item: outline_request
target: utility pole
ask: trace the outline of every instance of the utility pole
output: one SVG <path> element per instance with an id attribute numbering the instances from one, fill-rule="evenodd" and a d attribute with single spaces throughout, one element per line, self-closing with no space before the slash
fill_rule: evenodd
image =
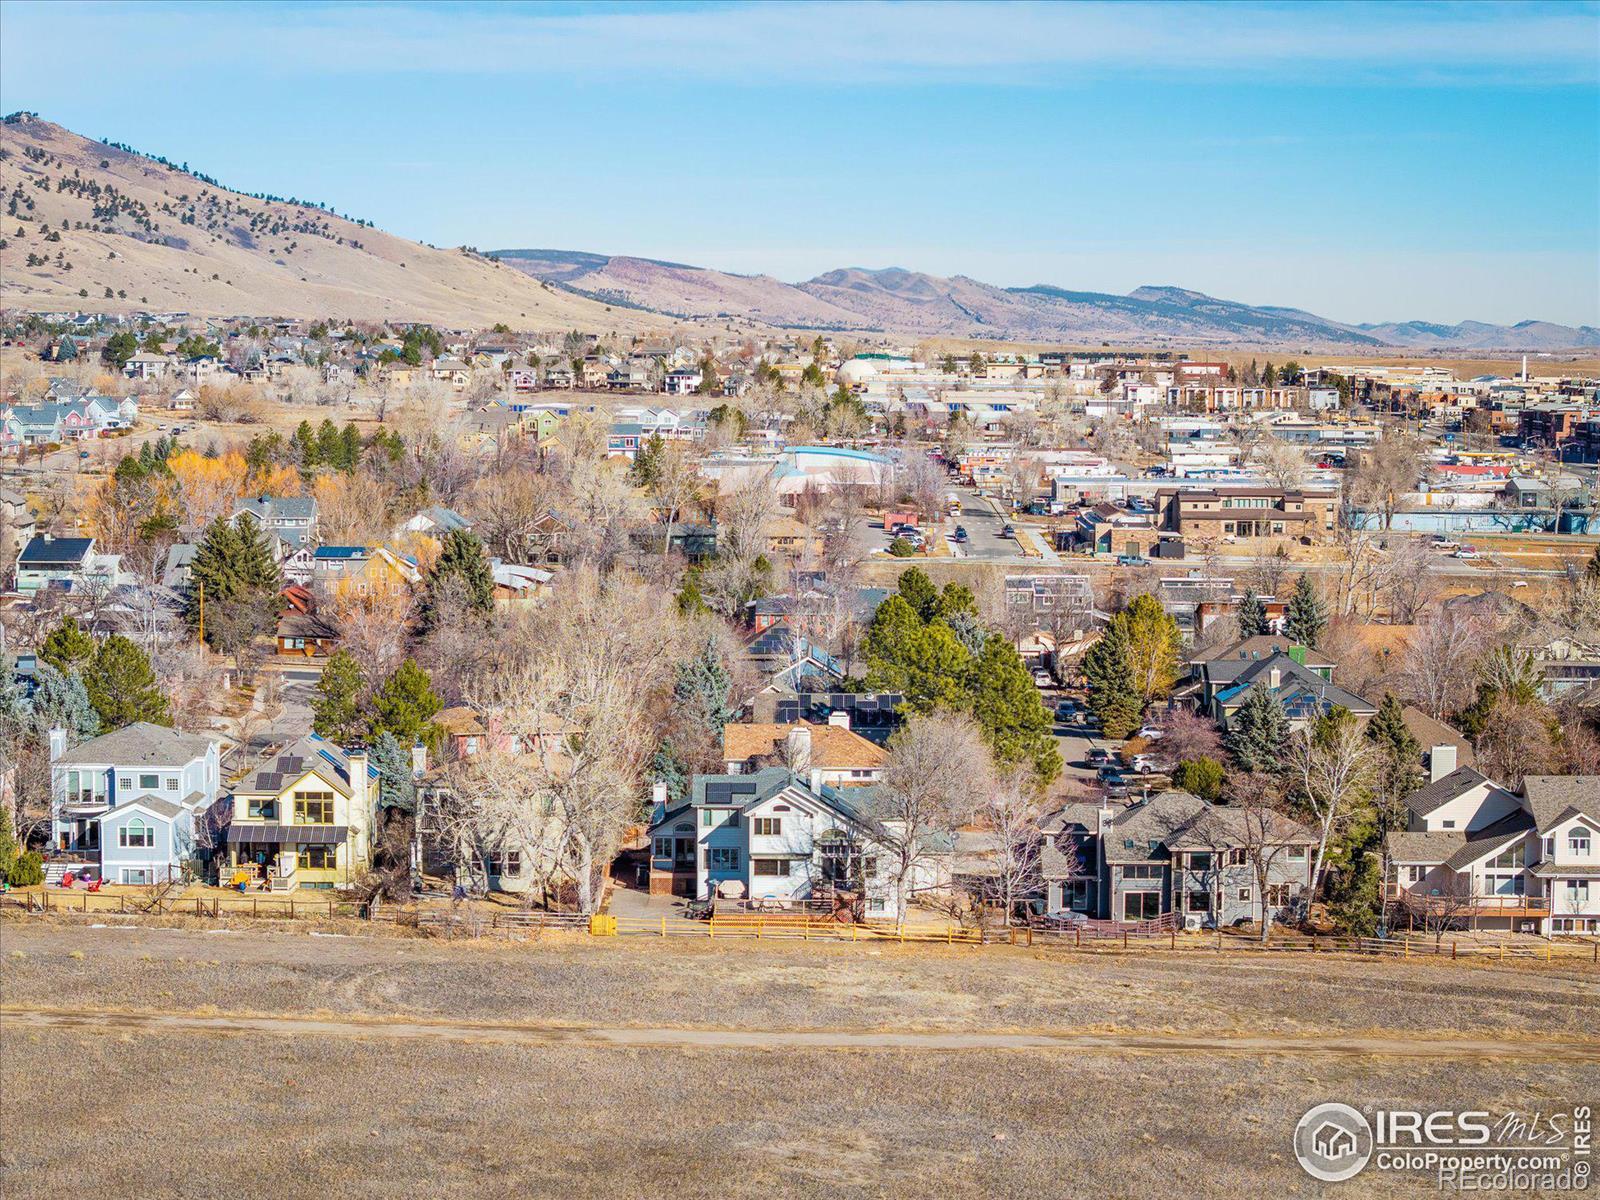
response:
<path id="1" fill-rule="evenodd" d="M 199 583 L 199 638 L 203 646 L 205 639 L 205 606 L 204 583 L 202 579 Z"/>

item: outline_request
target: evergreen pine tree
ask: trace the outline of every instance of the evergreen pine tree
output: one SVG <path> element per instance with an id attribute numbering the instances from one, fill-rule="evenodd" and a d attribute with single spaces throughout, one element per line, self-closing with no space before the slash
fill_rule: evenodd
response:
<path id="1" fill-rule="evenodd" d="M 357 660 L 348 651 L 340 650 L 329 657 L 320 676 L 312 706 L 313 730 L 321 736 L 340 745 L 351 743 L 360 735 L 365 723 L 360 701 L 366 683 Z"/>
<path id="2" fill-rule="evenodd" d="M 78 744 L 98 735 L 100 728 L 99 716 L 91 702 L 81 677 L 75 672 L 62 672 L 42 660 L 37 666 L 34 691 L 30 702 L 34 731 L 41 737 L 53 728 L 60 727 L 66 731 L 69 746 Z"/>
<path id="3" fill-rule="evenodd" d="M 939 593 L 929 578 L 920 568 L 910 567 L 899 576 L 897 592 L 911 607 L 921 621 L 925 623 L 934 617 L 940 598 Z"/>
<path id="4" fill-rule="evenodd" d="M 675 697 L 691 719 L 715 736 L 720 737 L 724 727 L 733 717 L 734 711 L 730 698 L 732 682 L 718 652 L 715 638 L 708 635 L 700 650 L 688 660 L 679 663 L 676 668 Z"/>
<path id="5" fill-rule="evenodd" d="M 354 471 L 359 465 L 363 449 L 361 436 L 355 424 L 347 422 L 340 435 L 339 468 L 348 473 Z"/>
<path id="6" fill-rule="evenodd" d="M 46 638 L 40 648 L 39 658 L 62 672 L 81 671 L 93 661 L 97 647 L 96 641 L 91 634 L 81 628 L 74 617 L 68 616 Z"/>
<path id="7" fill-rule="evenodd" d="M 1300 576 L 1287 606 L 1285 632 L 1292 642 L 1308 647 L 1315 647 L 1325 631 L 1329 621 L 1327 609 L 1309 573 Z"/>
<path id="8" fill-rule="evenodd" d="M 373 743 L 370 753 L 371 766 L 379 773 L 380 805 L 385 808 L 395 808 L 408 813 L 415 810 L 416 791 L 409 753 L 389 731 L 384 731 Z"/>
<path id="9" fill-rule="evenodd" d="M 648 770 L 651 781 L 665 783 L 669 805 L 682 802 L 688 794 L 690 776 L 685 763 L 677 753 L 670 738 L 663 738 L 652 755 Z"/>
<path id="10" fill-rule="evenodd" d="M 138 722 L 171 725 L 168 702 L 160 688 L 147 656 L 135 643 L 120 635 L 113 635 L 100 644 L 91 670 L 86 673 L 87 694 L 106 731 L 116 730 Z"/>
<path id="11" fill-rule="evenodd" d="M 297 428 L 293 436 L 293 445 L 302 470 L 308 472 L 314 469 L 318 464 L 316 436 L 309 422 L 303 420 Z"/>
<path id="12" fill-rule="evenodd" d="M 226 628 L 229 614 L 247 613 L 250 633 L 264 632 L 276 615 L 276 597 L 281 581 L 265 532 L 254 518 L 243 516 L 235 526 L 218 517 L 204 533 L 191 565 L 190 582 L 185 598 L 185 615 L 191 625 L 198 627 L 202 593 L 208 614 L 207 639 L 215 648 L 221 645 L 220 632 Z"/>
<path id="13" fill-rule="evenodd" d="M 475 533 L 464 530 L 452 530 L 445 534 L 439 559 L 430 573 L 421 608 L 421 616 L 424 628 L 431 628 L 438 617 L 443 597 L 453 594 L 460 596 L 470 610 L 484 616 L 493 611 L 494 597 L 493 573 L 482 543 Z"/>
<path id="14" fill-rule="evenodd" d="M 1268 631 L 1268 621 L 1263 603 L 1252 588 L 1247 588 L 1242 597 L 1238 611 L 1238 623 L 1240 638 L 1248 638 L 1265 635 Z"/>
<path id="15" fill-rule="evenodd" d="M 973 668 L 973 713 L 993 751 L 997 763 L 1006 766 L 1028 765 L 1041 785 L 1050 783 L 1062 770 L 1062 760 L 1052 734 L 1052 722 L 1027 669 L 1015 647 L 1003 637 L 989 637 Z"/>
<path id="16" fill-rule="evenodd" d="M 1109 738 L 1123 738 L 1137 728 L 1142 717 L 1142 703 L 1135 688 L 1133 674 L 1128 655 L 1125 627 L 1113 621 L 1102 638 L 1084 654 L 1083 670 L 1088 686 L 1087 707 L 1101 722 L 1102 731 Z"/>
<path id="17" fill-rule="evenodd" d="M 428 673 L 408 656 L 374 696 L 370 733 L 375 738 L 389 731 L 402 746 L 433 742 L 436 733 L 431 719 L 442 709 L 442 702 L 432 688 Z"/>
<path id="18" fill-rule="evenodd" d="M 1275 772 L 1283 766 L 1290 733 L 1287 717 L 1278 701 L 1267 688 L 1259 686 L 1251 689 L 1243 705 L 1235 712 L 1224 740 L 1225 746 L 1239 769 L 1244 771 Z"/>

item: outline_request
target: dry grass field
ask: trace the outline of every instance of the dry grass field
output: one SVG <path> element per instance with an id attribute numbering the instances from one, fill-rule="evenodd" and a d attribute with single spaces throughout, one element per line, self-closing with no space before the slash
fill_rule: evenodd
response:
<path id="1" fill-rule="evenodd" d="M 1384 1035 L 1396 1047 L 1470 1032 L 1523 1054 L 1544 1037 L 1593 1040 L 1600 976 L 1583 967 L 1510 969 L 1329 960 L 1216 963 L 1210 956 L 1083 959 L 1035 951 L 660 942 L 553 935 L 520 944 L 189 929 L 114 929 L 36 920 L 0 925 L 0 994 L 7 1009 L 104 1010 L 77 1028 L 43 1028 L 14 1016 L 0 1040 L 4 1189 L 139 1196 L 683 1196 L 1290 1196 L 1319 1194 L 1287 1150 L 1294 1120 L 1317 1099 L 1545 1107 L 1594 1095 L 1600 1071 L 1586 1052 L 1539 1063 L 1346 1055 L 1209 1053 L 1209 1035 Z M 732 1031 L 939 1031 L 971 1034 L 974 1048 L 938 1050 L 597 1044 L 584 1029 L 645 1027 Z M 983 1049 L 980 1035 L 1005 1030 L 1175 1032 L 1201 1045 L 1167 1051 Z M 371 1018 L 355 1030 L 203 1031 L 132 1024 L 126 1014 L 145 1013 Z M 474 1032 L 465 1022 L 540 1023 L 562 1035 L 521 1044 Z M 402 1016 L 451 1025 L 448 1037 L 387 1037 L 384 1024 Z M 1348 1196 L 1408 1194 L 1404 1181 L 1368 1174 L 1340 1188 Z"/>

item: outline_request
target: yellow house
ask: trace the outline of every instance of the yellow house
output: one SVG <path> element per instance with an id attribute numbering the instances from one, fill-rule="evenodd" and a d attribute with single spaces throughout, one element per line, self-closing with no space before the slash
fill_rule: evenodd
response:
<path id="1" fill-rule="evenodd" d="M 319 890 L 352 886 L 369 867 L 380 790 L 376 771 L 369 764 L 365 751 L 345 751 L 313 733 L 254 767 L 231 791 L 231 812 L 221 834 L 219 882 L 226 886 L 238 884 L 280 892 L 304 889 Z"/>
<path id="2" fill-rule="evenodd" d="M 321 583 L 339 600 L 356 599 L 370 602 L 399 597 L 408 597 L 423 581 L 419 565 L 384 546 L 341 546 L 325 545 L 317 548 L 312 557 L 312 580 Z"/>

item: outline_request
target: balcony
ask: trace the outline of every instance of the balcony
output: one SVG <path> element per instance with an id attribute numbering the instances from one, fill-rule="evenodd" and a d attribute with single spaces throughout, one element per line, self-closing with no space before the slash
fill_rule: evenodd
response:
<path id="1" fill-rule="evenodd" d="M 1533 918 L 1549 916 L 1552 908 L 1548 897 L 1525 895 L 1472 895 L 1453 893 L 1430 894 L 1413 892 L 1402 885 L 1390 884 L 1385 887 L 1385 900 L 1401 904 L 1419 916 L 1457 916 L 1463 918 L 1478 916 L 1528 917 Z"/>

